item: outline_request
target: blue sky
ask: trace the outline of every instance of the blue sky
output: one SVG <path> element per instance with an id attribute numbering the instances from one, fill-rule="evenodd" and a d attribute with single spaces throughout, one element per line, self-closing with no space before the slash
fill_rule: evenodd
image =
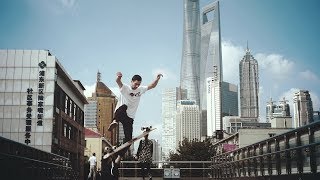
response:
<path id="1" fill-rule="evenodd" d="M 149 136 L 161 141 L 161 92 L 165 88 L 178 86 L 182 48 L 183 6 L 182 0 L 78 0 L 1 0 L 0 5 L 0 49 L 48 49 L 58 58 L 72 78 L 80 80 L 87 89 L 87 93 L 92 92 L 96 78 L 96 74 L 98 70 L 102 73 L 102 80 L 109 88 L 116 89 L 115 75 L 118 70 L 124 74 L 123 82 L 128 83 L 133 74 L 140 74 L 143 78 L 143 84 L 149 84 L 155 77 L 157 72 L 163 73 L 164 77 L 160 82 L 157 88 L 147 93 L 142 99 L 134 125 L 134 135 L 139 134 L 141 125 L 152 125 L 159 129 Z M 220 0 L 220 7 L 223 68 L 225 81 L 238 84 L 238 63 L 244 55 L 247 41 L 254 57 L 258 60 L 260 77 L 260 109 L 263 120 L 264 118 L 266 101 L 271 97 L 277 101 L 285 97 L 292 103 L 292 94 L 299 89 L 306 89 L 310 91 L 315 110 L 320 108 L 320 63 L 319 59 L 320 45 L 320 0 Z M 201 7 L 214 0 L 200 0 Z"/>

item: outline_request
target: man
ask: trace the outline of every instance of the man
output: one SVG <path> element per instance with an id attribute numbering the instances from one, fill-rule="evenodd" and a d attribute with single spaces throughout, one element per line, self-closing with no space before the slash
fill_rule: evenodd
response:
<path id="1" fill-rule="evenodd" d="M 126 142 L 132 139 L 133 123 L 135 116 L 140 100 L 141 95 L 147 91 L 151 89 L 156 87 L 160 79 L 163 75 L 162 74 L 158 74 L 156 78 L 150 85 L 146 86 L 140 86 L 142 81 L 142 79 L 140 75 L 135 75 L 132 77 L 131 84 L 130 86 L 126 84 L 122 83 L 121 78 L 122 78 L 122 74 L 121 72 L 117 72 L 116 76 L 116 81 L 120 89 L 120 93 L 121 93 L 116 107 L 114 119 L 112 123 L 110 125 L 108 129 L 110 131 L 118 125 L 118 122 L 121 122 L 123 126 L 125 138 L 125 142 Z M 125 153 L 129 148 L 129 147 L 123 151 L 118 155 L 122 157 Z"/>
<path id="2" fill-rule="evenodd" d="M 110 155 L 111 152 L 112 154 L 113 148 L 111 147 L 105 147 L 104 152 L 104 156 L 102 157 L 101 164 L 102 169 L 101 170 L 101 179 L 106 180 L 117 180 L 119 175 L 117 171 L 117 163 L 118 165 L 120 160 L 119 158 L 115 159 L 113 156 L 115 155 Z"/>
<path id="3" fill-rule="evenodd" d="M 95 153 L 93 153 L 91 157 L 90 157 L 88 161 L 90 164 L 90 171 L 88 177 L 88 179 L 96 180 L 96 175 L 97 161 L 95 155 Z"/>
<path id="4" fill-rule="evenodd" d="M 148 175 L 150 180 L 152 179 L 150 168 L 152 161 L 153 148 L 153 144 L 151 140 L 148 139 L 148 135 L 147 133 L 144 137 L 145 139 L 140 141 L 139 146 L 137 152 L 138 162 L 139 160 L 142 172 L 143 180 L 144 180 L 146 175 Z M 151 130 L 148 128 L 142 128 L 146 131 Z"/>

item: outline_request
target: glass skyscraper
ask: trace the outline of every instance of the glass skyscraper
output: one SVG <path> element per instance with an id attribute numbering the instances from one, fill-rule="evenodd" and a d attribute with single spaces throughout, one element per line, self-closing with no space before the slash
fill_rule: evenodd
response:
<path id="1" fill-rule="evenodd" d="M 252 56 L 248 47 L 247 47 L 245 56 L 243 58 L 240 62 L 239 66 L 240 88 L 240 103 L 241 117 L 258 117 L 259 115 L 258 95 L 259 91 L 259 82 L 258 67 L 258 63 L 256 59 Z"/>
<path id="2" fill-rule="evenodd" d="M 187 99 L 196 101 L 196 104 L 199 105 L 200 103 L 199 90 L 199 82 L 200 76 L 199 72 L 200 54 L 200 19 L 199 0 L 184 0 L 184 15 L 183 38 L 183 48 L 181 66 L 180 85 L 182 90 L 187 90 L 187 97 L 182 97 L 182 99 Z"/>
<path id="3" fill-rule="evenodd" d="M 222 75 L 222 69 L 221 46 L 220 23 L 219 2 L 217 1 L 203 7 L 201 17 L 202 21 L 201 28 L 201 50 L 200 73 L 200 95 L 201 120 L 201 129 L 202 135 L 207 135 L 207 122 L 214 120 L 220 122 L 211 122 L 214 124 L 218 124 L 222 125 L 222 119 L 221 115 L 222 111 L 222 97 L 221 93 Z M 207 89 L 206 91 L 207 83 L 207 78 L 210 78 L 210 82 L 212 90 L 214 91 L 214 95 L 208 99 Z M 210 121 L 208 118 L 207 108 L 216 108 L 209 110 L 215 114 L 210 113 Z M 223 127 L 219 127 L 216 129 L 221 130 Z M 206 101 L 210 99 L 211 103 Z"/>

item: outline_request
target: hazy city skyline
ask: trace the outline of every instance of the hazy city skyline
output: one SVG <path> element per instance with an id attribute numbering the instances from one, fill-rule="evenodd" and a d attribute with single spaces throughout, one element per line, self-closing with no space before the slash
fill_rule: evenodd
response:
<path id="1" fill-rule="evenodd" d="M 133 74 L 142 74 L 143 84 L 149 84 L 155 77 L 157 72 L 161 72 L 165 75 L 157 88 L 147 93 L 142 99 L 135 121 L 133 135 L 140 133 L 140 126 L 151 125 L 159 129 L 150 134 L 150 138 L 161 140 L 161 93 L 164 88 L 173 88 L 179 86 L 183 30 L 183 0 L 171 0 L 151 1 L 146 0 L 134 1 L 127 0 L 117 1 L 95 1 L 57 0 L 49 1 L 5 0 L 0 2 L 0 20 L 2 24 L 0 31 L 0 49 L 49 49 L 58 59 L 72 77 L 81 81 L 87 89 L 86 93 L 90 96 L 95 87 L 96 75 L 98 69 L 102 75 L 101 81 L 114 90 L 116 86 L 115 79 L 117 71 L 121 71 L 124 76 L 123 82 L 128 83 Z M 320 83 L 319 58 L 320 24 L 316 23 L 320 16 L 319 6 L 320 2 L 316 0 L 311 0 L 303 2 L 296 0 L 241 0 L 220 0 L 220 19 L 222 42 L 222 57 L 224 81 L 239 85 L 239 62 L 245 53 L 247 40 L 252 54 L 259 63 L 260 103 L 260 115 L 264 120 L 266 103 L 271 97 L 276 101 L 286 98 L 292 108 L 293 94 L 300 89 L 308 90 L 311 95 L 314 110 L 319 110 L 320 104 Z M 200 7 L 215 1 L 211 0 L 200 0 Z"/>

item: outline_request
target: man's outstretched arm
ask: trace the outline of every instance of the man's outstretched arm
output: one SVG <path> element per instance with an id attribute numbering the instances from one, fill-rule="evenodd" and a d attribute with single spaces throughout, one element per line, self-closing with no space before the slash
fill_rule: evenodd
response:
<path id="1" fill-rule="evenodd" d="M 122 76 L 122 73 L 121 72 L 117 72 L 116 75 L 117 75 L 116 79 L 117 85 L 118 83 L 119 88 L 122 88 L 123 84 L 121 80 Z"/>
<path id="2" fill-rule="evenodd" d="M 149 85 L 148 86 L 148 90 L 149 90 L 156 87 L 161 77 L 163 77 L 163 75 L 162 74 L 158 74 L 155 80 Z"/>

